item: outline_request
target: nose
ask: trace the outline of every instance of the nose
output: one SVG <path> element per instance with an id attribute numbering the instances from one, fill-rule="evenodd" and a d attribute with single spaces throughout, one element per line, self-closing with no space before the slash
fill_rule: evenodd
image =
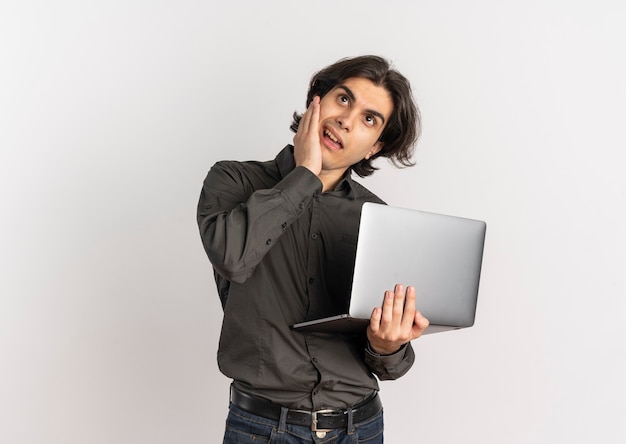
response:
<path id="1" fill-rule="evenodd" d="M 339 124 L 340 128 L 349 131 L 351 130 L 353 123 L 354 116 L 352 115 L 354 114 L 349 111 L 344 112 L 346 113 L 340 114 L 337 118 L 337 123 Z"/>

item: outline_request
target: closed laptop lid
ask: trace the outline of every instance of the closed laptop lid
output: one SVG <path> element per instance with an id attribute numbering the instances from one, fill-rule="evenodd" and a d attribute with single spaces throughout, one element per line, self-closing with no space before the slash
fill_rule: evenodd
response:
<path id="1" fill-rule="evenodd" d="M 397 283 L 416 287 L 417 307 L 429 320 L 433 328 L 437 325 L 461 328 L 473 325 L 475 315 L 486 228 L 486 223 L 482 221 L 366 202 L 362 208 L 349 312 L 351 317 L 369 319 L 374 307 L 382 305 L 385 290 L 392 290 Z"/>

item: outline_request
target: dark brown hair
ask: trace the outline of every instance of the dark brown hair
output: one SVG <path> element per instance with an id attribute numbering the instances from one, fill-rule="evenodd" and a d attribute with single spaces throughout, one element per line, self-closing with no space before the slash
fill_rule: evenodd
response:
<path id="1" fill-rule="evenodd" d="M 392 113 L 379 139 L 384 144 L 380 151 L 368 159 L 364 159 L 349 168 L 358 175 L 364 177 L 372 174 L 377 168 L 372 165 L 371 161 L 378 157 L 387 157 L 397 166 L 414 166 L 411 160 L 415 145 L 420 135 L 421 130 L 420 113 L 412 94 L 409 81 L 401 74 L 390 66 L 389 61 L 377 56 L 368 55 L 358 57 L 342 59 L 318 72 L 312 77 L 306 101 L 307 108 L 315 96 L 323 97 L 336 86 L 348 79 L 357 77 L 368 79 L 378 86 L 384 87 L 389 93 L 392 99 L 393 107 Z M 302 116 L 294 111 L 293 120 L 290 129 L 296 133 Z"/>

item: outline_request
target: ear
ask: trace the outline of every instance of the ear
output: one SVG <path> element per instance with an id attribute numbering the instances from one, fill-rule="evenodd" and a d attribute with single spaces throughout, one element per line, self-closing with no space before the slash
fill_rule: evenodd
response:
<path id="1" fill-rule="evenodd" d="M 380 141 L 377 141 L 372 147 L 370 151 L 366 154 L 365 159 L 368 160 L 382 149 L 384 145 L 384 143 Z"/>

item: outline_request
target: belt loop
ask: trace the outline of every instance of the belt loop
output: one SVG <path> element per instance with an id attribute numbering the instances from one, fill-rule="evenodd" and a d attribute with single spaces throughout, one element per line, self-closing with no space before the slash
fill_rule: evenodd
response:
<path id="1" fill-rule="evenodd" d="M 347 411 L 347 432 L 348 434 L 352 434 L 354 430 L 353 419 L 353 415 L 354 411 L 352 408 L 348 408 Z"/>
<path id="2" fill-rule="evenodd" d="M 287 417 L 289 410 L 289 409 L 285 407 L 281 407 L 281 412 L 278 427 L 278 433 L 282 433 L 286 431 Z"/>

